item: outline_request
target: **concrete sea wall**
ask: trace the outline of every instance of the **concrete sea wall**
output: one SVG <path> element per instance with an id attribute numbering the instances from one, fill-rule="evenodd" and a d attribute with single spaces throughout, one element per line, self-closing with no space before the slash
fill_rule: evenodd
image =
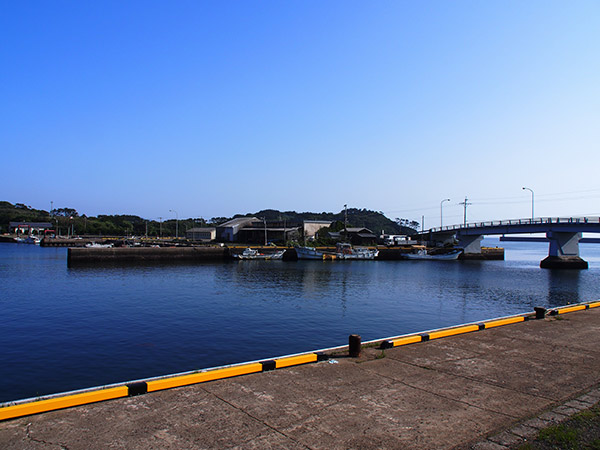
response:
<path id="1" fill-rule="evenodd" d="M 109 263 L 130 262 L 156 262 L 179 261 L 223 261 L 230 257 L 229 250 L 225 247 L 116 247 L 112 248 L 69 248 L 68 251 L 67 261 L 69 266 L 79 264 L 83 264 L 101 262 Z"/>

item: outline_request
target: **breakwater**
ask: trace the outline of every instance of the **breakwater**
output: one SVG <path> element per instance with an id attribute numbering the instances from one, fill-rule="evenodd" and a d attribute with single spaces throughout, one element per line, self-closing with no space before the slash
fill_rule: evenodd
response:
<path id="1" fill-rule="evenodd" d="M 140 247 L 114 247 L 110 248 L 94 247 L 69 247 L 67 261 L 69 266 L 80 264 L 100 263 L 155 262 L 179 262 L 224 261 L 232 258 L 232 254 L 239 253 L 243 247 L 233 248 L 209 246 Z M 478 254 L 462 254 L 459 259 L 468 260 L 504 260 L 504 248 L 482 248 L 482 252 Z M 400 260 L 404 259 L 404 255 L 412 251 L 412 247 L 398 247 L 396 248 L 380 248 L 377 260 L 388 261 Z M 288 261 L 293 261 L 298 259 L 296 252 L 293 248 L 287 248 L 282 259 Z M 272 247 L 259 247 L 253 246 L 253 248 L 259 248 L 263 251 L 271 252 L 276 250 Z M 325 250 L 334 251 L 336 248 L 321 248 Z"/>
<path id="2" fill-rule="evenodd" d="M 68 248 L 67 259 L 67 264 L 70 266 L 74 264 L 87 264 L 97 262 L 103 262 L 107 263 L 118 262 L 157 262 L 180 261 L 222 261 L 230 257 L 229 250 L 225 247 L 124 247 L 102 248 Z"/>

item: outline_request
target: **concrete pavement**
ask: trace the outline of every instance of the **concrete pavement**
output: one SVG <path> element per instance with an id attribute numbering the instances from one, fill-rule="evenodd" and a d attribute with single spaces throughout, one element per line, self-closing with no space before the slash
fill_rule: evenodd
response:
<path id="1" fill-rule="evenodd" d="M 600 399 L 600 350 L 596 343 L 600 336 L 600 307 L 582 311 L 389 349 L 366 348 L 358 359 L 334 354 L 330 360 L 124 398 L 0 422 L 0 449 L 201 449 L 224 448 L 257 449 L 437 449 L 465 448 L 496 449 L 515 442 L 520 429 L 524 435 L 569 410 L 568 402 L 577 396 L 581 400 L 570 404 L 585 407 Z"/>

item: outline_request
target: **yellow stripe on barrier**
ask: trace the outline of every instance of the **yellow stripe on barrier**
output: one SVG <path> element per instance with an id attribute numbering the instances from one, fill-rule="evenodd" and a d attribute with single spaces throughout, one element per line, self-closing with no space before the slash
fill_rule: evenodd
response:
<path id="1" fill-rule="evenodd" d="M 465 326 L 429 333 L 429 339 L 431 340 L 440 338 L 450 336 L 476 331 L 480 330 L 478 325 L 469 325 Z"/>
<path id="2" fill-rule="evenodd" d="M 589 303 L 589 308 L 599 307 L 600 305 L 600 301 L 595 302 Z"/>
<path id="3" fill-rule="evenodd" d="M 124 386 L 105 389 L 53 398 L 49 399 L 36 401 L 0 408 L 0 420 L 2 420 L 40 413 L 107 400 L 124 397 L 128 397 L 128 388 Z"/>
<path id="4" fill-rule="evenodd" d="M 526 319 L 522 316 L 518 317 L 514 317 L 503 319 L 496 320 L 484 323 L 485 329 L 491 328 L 499 326 L 522 322 Z"/>
<path id="5" fill-rule="evenodd" d="M 577 305 L 575 306 L 557 309 L 558 314 L 562 314 L 572 312 L 586 309 L 586 306 L 584 305 Z"/>
<path id="6" fill-rule="evenodd" d="M 313 353 L 301 355 L 288 357 L 275 360 L 276 368 L 280 368 L 297 365 L 314 362 L 318 361 L 317 360 L 317 356 L 314 352 Z"/>
<path id="7" fill-rule="evenodd" d="M 422 339 L 420 335 L 416 335 L 414 336 L 410 336 L 393 340 L 391 341 L 394 347 L 398 346 L 407 345 L 409 344 L 421 342 Z"/>
<path id="8" fill-rule="evenodd" d="M 148 392 L 150 392 L 199 383 L 253 373 L 262 372 L 262 364 L 258 363 L 247 364 L 202 372 L 168 378 L 153 380 L 147 382 Z"/>

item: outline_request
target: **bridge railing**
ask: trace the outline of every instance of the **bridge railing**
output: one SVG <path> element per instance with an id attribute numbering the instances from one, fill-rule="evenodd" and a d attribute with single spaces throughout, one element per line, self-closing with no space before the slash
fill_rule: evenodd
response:
<path id="1" fill-rule="evenodd" d="M 454 231 L 464 229 L 502 226 L 513 225 L 529 225 L 569 223 L 600 223 L 600 217 L 539 217 L 541 218 L 525 219 L 513 219 L 482 222 L 468 222 L 466 225 L 462 224 L 431 228 L 425 233 L 433 232 Z"/>

